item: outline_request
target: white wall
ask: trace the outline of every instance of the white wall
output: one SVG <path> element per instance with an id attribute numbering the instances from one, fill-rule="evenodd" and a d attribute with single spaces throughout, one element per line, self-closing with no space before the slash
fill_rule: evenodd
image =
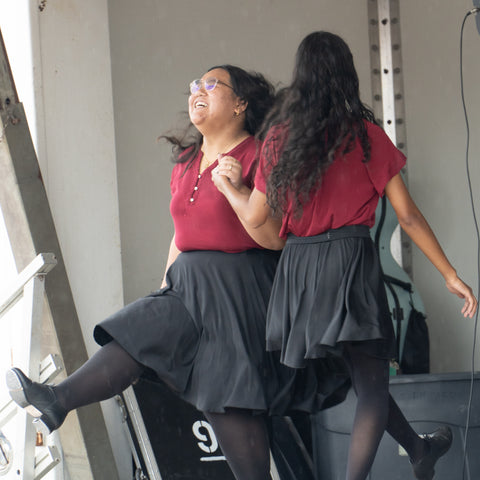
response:
<path id="1" fill-rule="evenodd" d="M 39 112 L 38 122 L 44 129 L 46 148 L 44 154 L 39 157 L 61 245 L 85 336 L 88 351 L 92 353 L 96 348 L 91 335 L 94 324 L 123 304 L 118 215 L 118 194 L 117 190 L 111 76 L 109 57 L 109 40 L 107 6 L 105 1 L 92 0 L 80 2 L 60 0 L 47 3 L 45 10 L 35 15 L 38 23 L 40 58 L 35 58 L 41 71 L 43 112 Z"/>
<path id="2" fill-rule="evenodd" d="M 460 31 L 463 17 L 473 4 L 468 0 L 430 0 L 424 3 L 413 0 L 402 0 L 400 5 L 406 103 L 406 120 L 408 151 L 409 186 L 411 193 L 433 228 L 452 263 L 465 280 L 478 290 L 476 247 L 475 231 L 467 186 L 465 165 L 466 129 L 461 100 L 460 75 Z M 420 252 L 413 248 L 413 268 L 414 280 L 421 293 L 426 307 L 431 338 L 432 369 L 438 372 L 470 370 L 473 341 L 473 320 L 463 318 L 460 313 L 462 301 L 447 292 L 442 278 Z M 464 70 L 465 96 L 470 124 L 470 162 L 477 217 L 480 207 L 480 92 L 478 88 L 480 76 L 480 35 L 476 27 L 475 17 L 471 16 L 466 20 L 464 42 Z"/>
<path id="3" fill-rule="evenodd" d="M 188 82 L 201 76 L 209 67 L 224 63 L 230 63 L 262 72 L 275 82 L 290 80 L 296 48 L 303 37 L 313 30 L 328 29 L 342 34 L 350 44 L 355 55 L 365 98 L 370 98 L 369 46 L 366 2 L 345 0 L 303 0 L 299 2 L 263 0 L 210 0 L 206 2 L 145 0 L 134 2 L 127 0 L 111 0 L 109 4 L 117 159 L 125 299 L 130 301 L 158 287 L 162 279 L 172 228 L 168 207 L 169 201 L 170 149 L 166 144 L 156 144 L 156 138 L 176 123 L 179 112 L 187 110 Z"/>

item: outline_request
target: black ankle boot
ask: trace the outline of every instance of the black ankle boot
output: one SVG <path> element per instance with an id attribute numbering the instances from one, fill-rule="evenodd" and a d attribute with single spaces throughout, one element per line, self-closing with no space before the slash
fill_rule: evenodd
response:
<path id="1" fill-rule="evenodd" d="M 33 382 L 18 368 L 12 368 L 6 372 L 6 382 L 12 400 L 27 411 L 31 415 L 43 423 L 48 429 L 50 433 L 59 428 L 65 419 L 68 412 L 59 404 L 55 392 L 51 386 Z"/>
<path id="2" fill-rule="evenodd" d="M 434 476 L 435 471 L 434 467 L 439 458 L 445 454 L 450 448 L 453 436 L 450 428 L 445 426 L 439 428 L 431 434 L 427 434 L 423 436 L 424 439 L 427 443 L 427 453 L 421 458 L 415 462 L 412 462 L 412 466 L 416 479 L 423 480 L 432 480 Z"/>

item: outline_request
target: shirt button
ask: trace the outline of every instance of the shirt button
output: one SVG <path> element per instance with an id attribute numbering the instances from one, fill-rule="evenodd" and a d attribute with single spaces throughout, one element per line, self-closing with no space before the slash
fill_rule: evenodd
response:
<path id="1" fill-rule="evenodd" d="M 194 197 L 190 198 L 190 202 L 194 202 L 194 198 L 192 198 Z"/>
<path id="2" fill-rule="evenodd" d="M 200 179 L 201 178 L 201 174 L 198 174 L 198 178 Z"/>
<path id="3" fill-rule="evenodd" d="M 195 186 L 194 189 L 196 192 L 198 190 L 198 186 Z"/>

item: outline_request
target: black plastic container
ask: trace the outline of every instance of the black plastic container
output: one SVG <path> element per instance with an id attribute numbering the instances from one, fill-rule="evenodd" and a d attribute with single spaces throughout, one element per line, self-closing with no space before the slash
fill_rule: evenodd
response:
<path id="1" fill-rule="evenodd" d="M 400 375 L 391 379 L 390 392 L 413 427 L 419 433 L 429 433 L 442 424 L 448 425 L 452 428 L 454 439 L 450 451 L 437 462 L 435 480 L 476 480 L 480 478 L 480 374 L 476 372 L 471 383 L 472 374 L 466 373 L 444 374 Z M 355 394 L 351 390 L 346 400 L 341 404 L 317 414 L 312 418 L 314 461 L 317 480 L 345 480 L 347 455 L 356 402 Z M 405 451 L 385 432 L 378 451 L 368 480 L 403 480 L 413 478 L 412 469 Z M 473 384 L 473 388 L 465 459 L 464 463 L 465 440 L 470 389 Z"/>

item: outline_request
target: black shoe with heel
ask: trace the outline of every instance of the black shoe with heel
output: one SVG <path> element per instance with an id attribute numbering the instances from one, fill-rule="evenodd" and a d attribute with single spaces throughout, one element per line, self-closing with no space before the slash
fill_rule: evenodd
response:
<path id="1" fill-rule="evenodd" d="M 6 372 L 6 381 L 9 392 L 12 399 L 15 403 L 26 410 L 33 417 L 44 424 L 50 433 L 60 427 L 68 413 L 59 403 L 55 393 L 51 386 L 38 383 L 31 380 L 18 368 L 12 368 Z"/>
<path id="2" fill-rule="evenodd" d="M 423 437 L 427 444 L 428 451 L 424 456 L 415 462 L 412 462 L 412 466 L 416 479 L 421 480 L 432 480 L 435 473 L 434 467 L 439 458 L 445 454 L 451 447 L 453 436 L 451 429 L 446 426 L 442 426 L 432 433 L 423 435 Z"/>

